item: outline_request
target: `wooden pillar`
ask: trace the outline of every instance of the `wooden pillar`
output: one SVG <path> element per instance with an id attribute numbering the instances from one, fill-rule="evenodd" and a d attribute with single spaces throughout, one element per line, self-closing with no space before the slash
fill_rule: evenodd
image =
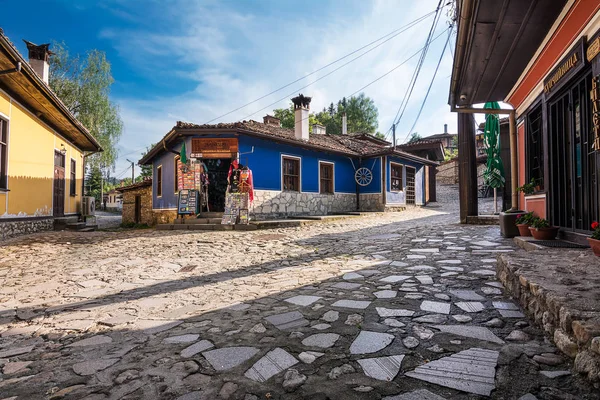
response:
<path id="1" fill-rule="evenodd" d="M 436 177 L 437 171 L 437 167 L 435 166 L 428 166 L 429 174 L 429 201 L 431 202 L 435 202 L 437 201 L 436 196 L 436 187 L 437 181 Z"/>
<path id="2" fill-rule="evenodd" d="M 475 128 L 475 123 L 473 115 L 469 113 L 458 113 L 458 153 L 459 175 L 459 194 L 460 216 L 461 223 L 466 224 L 468 216 L 478 216 L 477 178 L 476 157 Z"/>

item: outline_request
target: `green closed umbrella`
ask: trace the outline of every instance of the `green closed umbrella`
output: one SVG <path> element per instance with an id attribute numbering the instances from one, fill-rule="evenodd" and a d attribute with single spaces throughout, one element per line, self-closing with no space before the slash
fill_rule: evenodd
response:
<path id="1" fill-rule="evenodd" d="M 484 134 L 484 143 L 486 147 L 487 159 L 486 169 L 484 173 L 484 180 L 485 184 L 494 189 L 494 200 L 495 212 L 497 212 L 496 197 L 496 189 L 503 187 L 505 184 L 504 168 L 500 154 L 500 126 L 498 114 L 486 114 L 486 118 Z M 498 102 L 486 102 L 483 109 L 500 109 Z"/>
<path id="2" fill-rule="evenodd" d="M 182 164 L 187 164 L 186 148 L 185 143 L 185 142 L 183 142 L 182 147 L 180 151 L 180 160 Z"/>

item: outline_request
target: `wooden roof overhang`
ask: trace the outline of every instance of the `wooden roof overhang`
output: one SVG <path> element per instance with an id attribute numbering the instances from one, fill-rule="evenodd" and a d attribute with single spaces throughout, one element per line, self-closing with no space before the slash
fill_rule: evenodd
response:
<path id="1" fill-rule="evenodd" d="M 449 102 L 452 109 L 469 106 L 490 101 L 503 101 L 517 81 L 566 4 L 568 0 L 458 0 L 458 19 L 457 38 L 450 89 Z"/>
<path id="2" fill-rule="evenodd" d="M 22 105 L 30 112 L 77 148 L 83 151 L 96 152 L 102 151 L 101 145 L 75 117 L 49 87 L 24 59 L 10 41 L 9 41 L 0 30 L 0 71 L 14 70 L 20 62 L 20 70 L 0 75 L 0 88 Z"/>

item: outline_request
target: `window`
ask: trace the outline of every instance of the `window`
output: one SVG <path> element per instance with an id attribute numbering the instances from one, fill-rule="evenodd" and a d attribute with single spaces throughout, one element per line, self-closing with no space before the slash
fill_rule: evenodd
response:
<path id="1" fill-rule="evenodd" d="M 529 182 L 533 179 L 535 180 L 536 184 L 543 188 L 543 153 L 542 130 L 542 108 L 540 104 L 526 116 L 527 123 L 526 126 L 527 131 L 526 138 L 526 181 Z"/>
<path id="2" fill-rule="evenodd" d="M 7 189 L 7 170 L 8 166 L 7 153 L 8 129 L 8 125 L 7 121 L 0 119 L 0 189 Z"/>
<path id="3" fill-rule="evenodd" d="M 179 171 L 180 157 L 181 156 L 175 156 L 174 161 L 174 193 L 178 193 L 179 172 Z"/>
<path id="4" fill-rule="evenodd" d="M 300 159 L 296 158 L 286 157 L 282 157 L 283 183 L 283 191 L 291 191 L 300 192 Z"/>
<path id="5" fill-rule="evenodd" d="M 391 163 L 391 191 L 402 191 L 403 189 L 403 166 L 399 164 Z"/>
<path id="6" fill-rule="evenodd" d="M 161 197 L 162 195 L 162 166 L 158 166 L 156 172 L 156 186 L 157 184 L 156 193 L 157 197 Z"/>
<path id="7" fill-rule="evenodd" d="M 320 184 L 320 194 L 334 194 L 334 164 L 325 162 L 319 162 Z"/>
<path id="8" fill-rule="evenodd" d="M 75 197 L 76 193 L 76 161 L 73 159 L 71 159 L 70 164 L 70 195 Z"/>

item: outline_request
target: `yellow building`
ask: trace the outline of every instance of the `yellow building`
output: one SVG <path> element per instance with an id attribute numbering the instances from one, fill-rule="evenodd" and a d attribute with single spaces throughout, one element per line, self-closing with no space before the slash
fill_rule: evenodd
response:
<path id="1" fill-rule="evenodd" d="M 48 69 L 49 45 L 37 46 L 28 42 L 29 62 L 25 60 L 0 29 L 0 239 L 44 229 L 52 229 L 54 218 L 75 215 L 81 212 L 85 156 L 102 150 L 100 144 L 95 139 L 58 98 L 48 85 Z"/>

